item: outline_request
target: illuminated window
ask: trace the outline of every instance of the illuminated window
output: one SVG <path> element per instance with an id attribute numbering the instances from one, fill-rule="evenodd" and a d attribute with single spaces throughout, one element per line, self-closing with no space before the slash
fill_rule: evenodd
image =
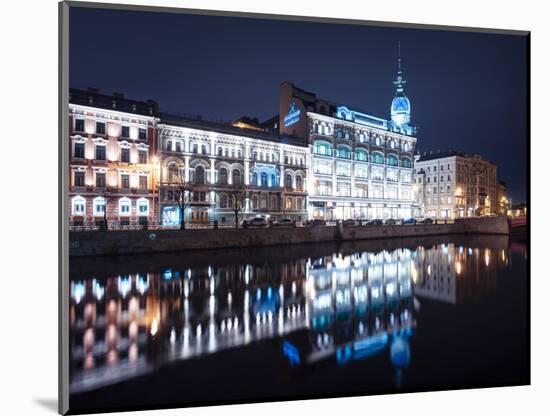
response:
<path id="1" fill-rule="evenodd" d="M 359 149 L 356 152 L 356 160 L 361 161 L 368 161 L 368 155 L 366 151 Z"/>
<path id="2" fill-rule="evenodd" d="M 139 198 L 137 202 L 137 211 L 139 216 L 147 216 L 149 213 L 149 201 L 145 198 Z"/>
<path id="3" fill-rule="evenodd" d="M 227 169 L 223 168 L 221 168 L 219 172 L 218 179 L 218 183 L 223 185 L 227 184 L 228 180 L 228 173 Z"/>
<path id="4" fill-rule="evenodd" d="M 303 184 L 302 177 L 299 175 L 297 175 L 296 178 L 296 186 L 297 190 L 303 190 Z"/>
<path id="5" fill-rule="evenodd" d="M 72 199 L 72 215 L 84 215 L 85 213 L 85 200 L 83 197 L 77 196 Z"/>
<path id="6" fill-rule="evenodd" d="M 339 146 L 337 149 L 337 157 L 347 159 L 351 159 L 351 150 L 348 148 L 344 146 Z"/>
<path id="7" fill-rule="evenodd" d="M 121 198 L 119 201 L 119 215 L 128 216 L 130 213 L 130 206 L 131 202 L 129 198 Z"/>
<path id="8" fill-rule="evenodd" d="M 398 160 L 396 156 L 394 155 L 388 155 L 387 160 L 387 164 L 391 166 L 398 166 Z"/>
<path id="9" fill-rule="evenodd" d="M 378 164 L 383 164 L 384 162 L 384 157 L 382 153 L 378 152 L 373 152 L 372 157 L 372 162 Z"/>
<path id="10" fill-rule="evenodd" d="M 101 197 L 95 197 L 93 201 L 93 212 L 94 216 L 100 216 L 104 215 L 105 211 L 105 198 Z"/>
<path id="11" fill-rule="evenodd" d="M 411 159 L 407 158 L 402 158 L 401 161 L 401 166 L 405 168 L 411 168 L 412 166 L 412 164 Z"/>
<path id="12" fill-rule="evenodd" d="M 314 146 L 314 153 L 319 155 L 328 156 L 332 156 L 332 147 L 329 143 L 321 141 L 315 141 Z"/>
<path id="13" fill-rule="evenodd" d="M 273 174 L 271 176 L 271 182 L 270 186 L 273 187 L 277 186 L 277 183 L 276 176 L 277 175 Z"/>
<path id="14" fill-rule="evenodd" d="M 139 189 L 142 190 L 147 190 L 147 176 L 145 175 L 140 175 L 139 178 Z"/>
<path id="15" fill-rule="evenodd" d="M 262 172 L 261 175 L 261 186 L 263 187 L 267 187 L 268 185 L 267 173 L 266 172 Z"/>

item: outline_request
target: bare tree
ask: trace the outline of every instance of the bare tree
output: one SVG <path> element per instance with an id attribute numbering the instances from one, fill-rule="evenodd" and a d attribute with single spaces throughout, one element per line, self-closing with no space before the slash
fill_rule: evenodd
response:
<path id="1" fill-rule="evenodd" d="M 247 195 L 246 189 L 244 185 L 240 183 L 235 183 L 232 188 L 229 195 L 229 204 L 235 215 L 235 228 L 238 228 L 239 222 L 239 213 L 244 209 Z"/>
<path id="2" fill-rule="evenodd" d="M 175 184 L 172 184 L 172 186 L 175 190 L 174 197 L 180 209 L 180 230 L 185 230 L 185 212 L 187 207 L 191 204 L 192 200 L 192 184 L 185 181 L 182 175 L 178 175 Z"/>
<path id="3" fill-rule="evenodd" d="M 113 201 L 116 199 L 113 195 L 112 197 L 111 193 L 106 186 L 103 191 L 100 194 L 104 201 L 103 214 L 104 221 L 103 222 L 102 228 L 106 231 L 108 231 L 108 223 L 107 216 L 108 206 L 109 202 Z"/>

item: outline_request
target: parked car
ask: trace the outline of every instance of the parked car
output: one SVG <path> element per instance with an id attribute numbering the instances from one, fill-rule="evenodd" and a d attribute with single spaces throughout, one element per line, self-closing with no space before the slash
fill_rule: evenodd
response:
<path id="1" fill-rule="evenodd" d="M 246 221 L 243 221 L 243 225 L 245 228 L 248 227 L 266 227 L 267 225 L 266 219 L 262 217 L 255 217 L 250 220 Z"/>
<path id="2" fill-rule="evenodd" d="M 378 226 L 383 225 L 383 221 L 379 219 L 372 219 L 374 220 L 367 221 L 365 224 L 365 225 L 370 226 Z"/>
<path id="3" fill-rule="evenodd" d="M 396 225 L 396 220 L 395 220 L 391 218 L 386 220 L 385 221 L 385 225 Z"/>
<path id="4" fill-rule="evenodd" d="M 314 219 L 309 222 L 310 227 L 311 226 L 323 226 L 327 223 L 324 220 L 320 219 Z"/>
<path id="5" fill-rule="evenodd" d="M 355 220 L 351 219 L 347 219 L 343 221 L 343 226 L 355 226 L 356 224 Z"/>
<path id="6" fill-rule="evenodd" d="M 418 219 L 417 224 L 433 224 L 433 220 L 430 218 L 423 218 L 419 220 Z"/>
<path id="7" fill-rule="evenodd" d="M 415 225 L 417 221 L 416 220 L 415 218 L 407 218 L 409 219 L 404 219 L 402 222 L 403 225 Z"/>
<path id="8" fill-rule="evenodd" d="M 296 222 L 290 219 L 286 218 L 278 221 L 276 221 L 271 225 L 274 227 L 294 227 L 296 226 Z"/>

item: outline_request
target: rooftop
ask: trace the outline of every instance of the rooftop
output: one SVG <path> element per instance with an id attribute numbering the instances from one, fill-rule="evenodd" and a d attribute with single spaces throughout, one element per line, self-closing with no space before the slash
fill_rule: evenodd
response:
<path id="1" fill-rule="evenodd" d="M 467 158 L 472 159 L 479 159 L 495 165 L 495 163 L 476 154 L 470 154 L 450 149 L 449 150 L 443 151 L 439 150 L 435 152 L 433 151 L 421 153 L 415 162 L 420 162 L 433 160 L 456 156 L 457 157 Z"/>

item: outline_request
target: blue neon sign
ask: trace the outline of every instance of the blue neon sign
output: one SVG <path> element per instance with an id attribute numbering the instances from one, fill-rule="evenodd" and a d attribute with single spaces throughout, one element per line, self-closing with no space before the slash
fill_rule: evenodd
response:
<path id="1" fill-rule="evenodd" d="M 284 117 L 284 126 L 287 127 L 298 122 L 300 118 L 301 112 L 301 110 L 295 108 L 295 102 L 292 102 L 289 106 L 289 111 Z"/>

